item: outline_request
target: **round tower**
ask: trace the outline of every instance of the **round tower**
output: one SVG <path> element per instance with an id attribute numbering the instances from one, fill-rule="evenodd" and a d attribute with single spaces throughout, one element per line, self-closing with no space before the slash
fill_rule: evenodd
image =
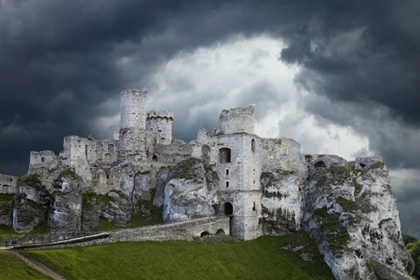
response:
<path id="1" fill-rule="evenodd" d="M 168 111 L 158 112 L 152 111 L 147 114 L 147 129 L 155 135 L 158 144 L 163 144 L 167 145 L 171 144 L 172 140 L 172 126 L 174 118 L 172 111 Z"/>
<path id="2" fill-rule="evenodd" d="M 128 128 L 133 128 L 146 129 L 146 99 L 148 90 L 144 87 L 142 90 L 134 89 L 129 89 L 121 91 L 120 95 L 121 99 L 121 104 L 120 111 L 121 117 L 120 121 L 121 129 Z"/>
<path id="3" fill-rule="evenodd" d="M 121 91 L 120 95 L 121 99 L 121 108 L 120 115 L 121 113 L 118 148 L 118 152 L 119 162 L 129 161 L 132 162 L 138 162 L 147 159 L 146 152 L 146 106 L 147 88 L 143 88 L 142 90 L 134 89 L 129 89 Z"/>

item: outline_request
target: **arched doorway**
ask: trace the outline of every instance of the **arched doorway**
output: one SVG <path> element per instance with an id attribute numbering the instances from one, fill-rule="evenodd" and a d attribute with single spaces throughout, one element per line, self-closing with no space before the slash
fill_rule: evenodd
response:
<path id="1" fill-rule="evenodd" d="M 230 202 L 226 202 L 224 205 L 224 210 L 225 216 L 228 216 L 229 218 L 229 235 L 232 235 L 233 231 L 233 222 L 234 217 L 233 212 L 233 206 Z"/>
<path id="2" fill-rule="evenodd" d="M 208 231 L 203 231 L 200 235 L 200 237 L 202 237 L 206 236 L 210 234 Z"/>
<path id="3" fill-rule="evenodd" d="M 153 155 L 152 160 L 153 162 L 157 162 L 158 160 L 158 156 L 157 155 Z"/>
<path id="4" fill-rule="evenodd" d="M 226 216 L 230 216 L 233 215 L 233 206 L 230 202 L 226 202 L 224 205 L 224 212 Z"/>

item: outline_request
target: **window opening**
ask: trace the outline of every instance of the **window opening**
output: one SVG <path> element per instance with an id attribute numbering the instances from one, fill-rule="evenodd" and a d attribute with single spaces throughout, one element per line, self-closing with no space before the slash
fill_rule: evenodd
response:
<path id="1" fill-rule="evenodd" d="M 230 163 L 231 161 L 231 149 L 227 148 L 221 148 L 219 151 L 219 162 L 222 163 Z"/>

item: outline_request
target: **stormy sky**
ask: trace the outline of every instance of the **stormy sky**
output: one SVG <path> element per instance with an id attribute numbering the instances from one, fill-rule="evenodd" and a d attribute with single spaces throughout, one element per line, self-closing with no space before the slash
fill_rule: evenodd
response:
<path id="1" fill-rule="evenodd" d="M 194 139 L 199 127 L 214 128 L 221 109 L 256 104 L 257 132 L 262 137 L 290 137 L 301 143 L 303 152 L 337 154 L 349 159 L 365 155 L 381 155 L 391 171 L 392 182 L 398 201 L 403 231 L 420 236 L 420 83 L 420 2 L 416 0 L 388 0 L 350 1 L 322 0 L 303 1 L 291 0 L 195 1 L 73 0 L 0 0 L 0 173 L 23 175 L 27 170 L 30 150 L 52 150 L 57 153 L 62 150 L 62 138 L 67 135 L 93 136 L 98 139 L 110 138 L 113 130 L 118 129 L 119 114 L 119 92 L 125 88 L 149 88 L 148 109 L 171 110 L 175 113 L 174 136 L 187 141 Z"/>

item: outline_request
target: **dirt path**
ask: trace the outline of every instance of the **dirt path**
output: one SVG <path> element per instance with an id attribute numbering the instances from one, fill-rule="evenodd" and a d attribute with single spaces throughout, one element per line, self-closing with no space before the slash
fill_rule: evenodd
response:
<path id="1" fill-rule="evenodd" d="M 43 264 L 35 260 L 27 258 L 26 256 L 22 255 L 19 251 L 15 250 L 6 250 L 4 251 L 15 255 L 21 259 L 28 265 L 33 268 L 45 275 L 55 280 L 66 280 L 62 276 L 58 274 Z"/>

